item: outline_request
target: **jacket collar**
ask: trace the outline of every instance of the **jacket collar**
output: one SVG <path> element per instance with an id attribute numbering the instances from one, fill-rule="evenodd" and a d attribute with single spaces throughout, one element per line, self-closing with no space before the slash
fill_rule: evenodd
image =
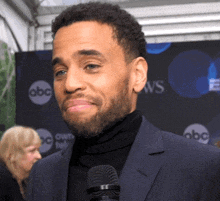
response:
<path id="1" fill-rule="evenodd" d="M 69 164 L 72 153 L 72 148 L 74 143 L 70 143 L 67 147 L 67 148 L 60 151 L 60 156 L 57 158 L 56 165 L 57 163 L 56 168 L 53 172 L 54 172 L 54 178 L 56 178 L 56 181 L 54 181 L 55 185 L 54 184 L 53 194 L 50 196 L 54 197 L 50 200 L 59 201 L 66 201 L 67 199 L 67 190 L 68 182 Z M 60 185 L 57 185 L 58 184 Z"/>
<path id="2" fill-rule="evenodd" d="M 133 144 L 128 157 L 124 166 L 120 179 L 121 190 L 120 197 L 120 201 L 134 201 L 132 200 L 144 201 L 156 177 L 159 172 L 164 160 L 161 156 L 164 151 L 162 138 L 161 131 L 155 127 L 151 124 L 143 117 L 142 123 L 134 143 Z"/>

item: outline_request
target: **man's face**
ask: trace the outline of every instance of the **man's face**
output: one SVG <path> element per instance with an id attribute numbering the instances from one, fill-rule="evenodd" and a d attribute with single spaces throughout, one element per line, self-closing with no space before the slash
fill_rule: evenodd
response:
<path id="1" fill-rule="evenodd" d="M 53 44 L 53 59 L 54 85 L 55 95 L 63 117 L 65 121 L 74 134 L 83 136 L 88 138 L 100 134 L 102 130 L 121 118 L 135 110 L 137 94 L 134 94 L 132 84 L 134 79 L 132 76 L 132 67 L 126 63 L 123 49 L 113 37 L 113 31 L 111 26 L 93 21 L 84 21 L 82 22 L 77 22 L 59 29 L 55 36 Z"/>

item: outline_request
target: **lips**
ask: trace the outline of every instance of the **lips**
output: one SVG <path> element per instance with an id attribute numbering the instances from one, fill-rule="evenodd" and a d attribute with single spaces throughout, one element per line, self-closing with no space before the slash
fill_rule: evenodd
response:
<path id="1" fill-rule="evenodd" d="M 65 108 L 64 106 L 65 110 L 66 110 L 70 112 L 75 112 L 84 110 L 89 108 L 92 107 L 93 103 L 89 102 L 91 101 L 80 99 L 73 99 L 68 101 L 64 104 Z"/>

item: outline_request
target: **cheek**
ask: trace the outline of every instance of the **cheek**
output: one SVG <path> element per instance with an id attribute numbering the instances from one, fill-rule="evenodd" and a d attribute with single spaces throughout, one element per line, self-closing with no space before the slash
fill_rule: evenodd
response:
<path id="1" fill-rule="evenodd" d="M 54 91 L 56 100 L 59 102 L 62 100 L 62 92 L 63 88 L 62 90 L 62 85 L 57 83 L 54 83 Z"/>
<path id="2" fill-rule="evenodd" d="M 33 154 L 28 154 L 30 155 L 27 155 L 26 159 L 27 163 L 31 162 L 35 159 L 34 158 Z"/>
<path id="3" fill-rule="evenodd" d="M 107 96 L 111 96 L 115 94 L 118 90 L 116 89 L 120 88 L 123 83 L 123 78 L 124 77 L 113 74 L 115 73 L 114 71 L 112 74 L 108 74 L 105 76 L 101 76 L 95 80 L 92 84 L 95 88 L 95 90 L 97 90 L 101 92 Z"/>

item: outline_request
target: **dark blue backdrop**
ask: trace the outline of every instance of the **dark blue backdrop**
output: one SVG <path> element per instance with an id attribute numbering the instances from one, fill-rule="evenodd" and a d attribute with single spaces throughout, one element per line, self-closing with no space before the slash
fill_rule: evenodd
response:
<path id="1" fill-rule="evenodd" d="M 146 45 L 148 53 L 148 57 L 147 61 L 149 66 L 148 81 L 145 87 L 139 96 L 137 108 L 141 110 L 148 120 L 156 126 L 162 129 L 207 144 L 220 147 L 220 54 L 220 41 L 204 41 L 202 42 L 168 43 Z M 16 53 L 16 123 L 33 127 L 37 130 L 41 137 L 42 141 L 41 154 L 45 156 L 61 149 L 74 140 L 74 138 L 63 121 L 56 103 L 53 91 L 53 79 L 51 65 L 52 51 L 38 51 L 30 52 Z"/>

